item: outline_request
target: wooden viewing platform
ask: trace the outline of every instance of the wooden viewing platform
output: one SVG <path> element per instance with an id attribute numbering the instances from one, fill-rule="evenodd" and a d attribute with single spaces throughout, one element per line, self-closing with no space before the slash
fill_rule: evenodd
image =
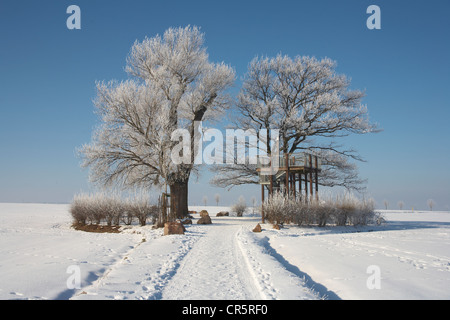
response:
<path id="1" fill-rule="evenodd" d="M 306 152 L 301 153 L 282 154 L 277 158 L 273 159 L 271 156 L 261 157 L 258 158 L 257 171 L 259 174 L 259 179 L 261 186 L 262 203 L 264 203 L 265 193 L 265 187 L 268 191 L 268 196 L 272 195 L 274 191 L 284 190 L 289 197 L 298 198 L 303 201 L 307 201 L 315 196 L 318 201 L 318 175 L 321 170 L 321 161 L 317 156 Z M 262 210 L 262 220 L 264 223 L 264 210 Z"/>

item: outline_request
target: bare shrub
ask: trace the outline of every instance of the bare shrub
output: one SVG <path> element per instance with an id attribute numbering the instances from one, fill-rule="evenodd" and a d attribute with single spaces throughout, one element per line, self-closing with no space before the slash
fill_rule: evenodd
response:
<path id="1" fill-rule="evenodd" d="M 96 195 L 96 206 L 99 206 L 98 210 L 102 211 L 107 225 L 109 226 L 113 225 L 118 226 L 120 222 L 124 210 L 122 201 L 119 195 L 116 193 L 109 195 L 105 193 L 101 193 Z"/>
<path id="2" fill-rule="evenodd" d="M 141 192 L 142 193 L 135 193 L 134 197 L 133 197 L 127 201 L 127 209 L 131 215 L 137 218 L 141 226 L 145 226 L 147 223 L 147 219 L 150 217 L 153 225 L 155 223 L 158 216 L 160 210 L 159 206 L 152 205 L 146 194 Z"/>
<path id="3" fill-rule="evenodd" d="M 323 227 L 327 225 L 327 223 L 332 222 L 334 217 L 338 211 L 335 203 L 332 198 L 328 197 L 319 201 L 317 200 L 312 200 L 309 204 L 309 213 L 312 215 L 314 223 L 320 227 Z"/>
<path id="4" fill-rule="evenodd" d="M 289 199 L 281 192 L 275 192 L 269 198 L 264 201 L 264 211 L 266 219 L 270 222 L 274 224 L 280 224 L 284 223 L 286 219 L 289 214 L 287 212 L 289 204 L 288 206 Z"/>
<path id="5" fill-rule="evenodd" d="M 104 212 L 101 208 L 101 195 L 95 195 L 82 193 L 74 196 L 74 198 L 72 202 L 70 211 L 75 221 L 85 225 L 88 221 L 91 224 L 100 224 L 103 218 L 105 218 Z"/>
<path id="6" fill-rule="evenodd" d="M 309 224 L 311 221 L 309 213 L 309 205 L 299 199 L 295 199 L 293 202 L 292 215 L 292 222 L 300 226 L 305 224 Z"/>
<path id="7" fill-rule="evenodd" d="M 244 212 L 246 211 L 247 207 L 245 200 L 243 196 L 241 196 L 236 204 L 233 205 L 231 209 L 232 211 L 236 212 L 237 217 L 242 217 Z"/>
<path id="8" fill-rule="evenodd" d="M 133 221 L 135 216 L 131 210 L 130 209 L 130 208 L 126 206 L 126 208 L 121 217 L 121 221 L 126 225 L 131 225 Z"/>
<path id="9" fill-rule="evenodd" d="M 369 199 L 369 200 L 360 201 L 358 204 L 357 214 L 353 217 L 353 221 L 350 222 L 354 225 L 362 225 L 375 224 L 379 224 L 379 219 L 381 218 L 380 214 L 375 211 L 375 203 L 373 199 Z"/>
<path id="10" fill-rule="evenodd" d="M 346 194 L 344 195 L 338 196 L 335 202 L 336 204 L 336 210 L 334 216 L 335 221 L 333 222 L 338 226 L 344 226 L 351 222 L 355 220 L 355 215 L 357 214 L 358 204 L 359 200 L 351 194 Z"/>
<path id="11" fill-rule="evenodd" d="M 70 206 L 69 210 L 74 220 L 74 223 L 81 225 L 85 225 L 87 221 L 88 212 L 87 206 L 85 200 L 85 195 L 81 194 L 76 194 L 78 195 L 75 195 Z"/>
<path id="12" fill-rule="evenodd" d="M 159 212 L 159 207 L 152 204 L 145 193 L 135 193 L 134 197 L 126 199 L 122 199 L 119 194 L 115 193 L 109 194 L 105 192 L 100 192 L 93 194 L 81 193 L 74 196 L 69 210 L 74 220 L 74 224 L 81 225 L 85 225 L 88 223 L 92 225 L 100 225 L 103 221 L 108 226 L 119 226 L 121 222 L 127 225 L 131 225 L 135 217 L 137 218 L 141 226 L 146 225 L 148 217 L 152 217 L 152 223 L 154 223 Z"/>
<path id="13" fill-rule="evenodd" d="M 353 225 L 364 225 L 378 223 L 384 219 L 374 210 L 374 200 L 360 200 L 353 195 L 349 194 L 335 197 L 329 196 L 322 197 L 320 200 L 302 201 L 291 197 L 287 197 L 285 193 L 281 192 L 277 192 L 264 201 L 264 210 L 267 220 L 272 223 L 280 224 L 293 222 L 298 225 L 315 225 L 322 227 L 330 224 L 338 226 Z"/>
<path id="14" fill-rule="evenodd" d="M 106 219 L 106 216 L 108 212 L 109 203 L 105 193 L 98 193 L 87 195 L 88 213 L 88 218 L 91 224 L 100 225 L 102 221 Z"/>

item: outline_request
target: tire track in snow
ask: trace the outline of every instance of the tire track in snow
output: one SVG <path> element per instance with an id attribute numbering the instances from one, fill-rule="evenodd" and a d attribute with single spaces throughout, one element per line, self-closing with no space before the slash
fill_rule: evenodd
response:
<path id="1" fill-rule="evenodd" d="M 335 234 L 318 236 L 315 241 L 322 243 L 329 248 L 334 248 L 339 247 L 361 252 L 365 252 L 370 256 L 374 256 L 378 255 L 398 260 L 399 262 L 408 264 L 417 269 L 437 268 L 444 271 L 450 271 L 450 257 L 447 256 L 431 254 L 427 252 L 415 251 L 409 249 L 404 249 L 395 246 L 395 239 L 390 240 L 392 244 L 381 243 L 374 241 L 373 243 L 366 241 L 372 237 L 377 237 L 374 235 L 366 234 L 363 239 L 356 235 L 352 235 L 352 233 L 343 233 L 338 242 L 335 238 L 334 240 Z"/>
<path id="2" fill-rule="evenodd" d="M 312 284 L 306 284 L 307 275 L 299 272 L 294 272 L 291 267 L 270 245 L 267 237 L 260 238 L 243 226 L 238 234 L 239 249 L 240 248 L 247 264 L 254 282 L 258 285 L 258 290 L 263 299 L 280 300 L 315 300 L 324 297 L 323 291 L 330 293 L 317 283 Z M 321 288 L 320 294 L 313 289 Z"/>
<path id="3" fill-rule="evenodd" d="M 90 277 L 98 277 L 89 284 L 89 285 L 81 289 L 76 293 L 75 293 L 71 299 L 75 299 L 83 297 L 84 295 L 88 295 L 97 296 L 98 294 L 97 292 L 104 283 L 108 277 L 111 272 L 120 267 L 120 265 L 124 264 L 130 255 L 145 242 L 139 242 L 134 246 L 119 259 L 115 260 L 108 268 L 99 269 L 103 272 L 99 276 L 93 275 Z"/>
<path id="4" fill-rule="evenodd" d="M 237 238 L 238 246 L 241 252 L 246 267 L 250 272 L 251 277 L 262 299 L 267 300 L 271 300 L 275 299 L 276 290 L 272 286 L 270 283 L 270 274 L 265 272 L 264 271 L 260 262 L 257 260 L 255 254 L 254 256 L 255 251 L 250 249 L 249 240 L 243 236 L 244 228 L 240 228 L 242 229 L 237 233 Z"/>
<path id="5" fill-rule="evenodd" d="M 450 271 L 450 258 L 446 256 L 440 256 L 431 254 L 427 252 L 414 251 L 409 249 L 407 250 L 383 244 L 375 244 L 352 238 L 343 238 L 342 240 L 350 249 L 367 251 L 370 254 L 374 255 L 375 254 L 383 255 L 389 258 L 395 258 L 400 262 L 409 264 L 418 269 L 425 269 L 430 267 L 439 268 L 446 271 Z"/>
<path id="6" fill-rule="evenodd" d="M 221 219 L 216 219 L 212 225 L 200 226 L 205 232 L 205 236 L 200 239 L 182 261 L 176 273 L 168 283 L 162 294 L 162 299 L 196 299 L 200 300 L 209 299 L 228 299 L 233 300 L 248 299 L 261 299 L 253 283 L 248 277 L 249 271 L 243 264 L 243 259 L 242 254 L 238 247 L 236 235 L 242 225 L 234 223 L 228 223 L 233 220 Z"/>
<path id="7" fill-rule="evenodd" d="M 151 274 L 141 282 L 138 282 L 141 288 L 140 298 L 147 300 L 161 300 L 163 292 L 166 286 L 177 272 L 182 262 L 190 251 L 197 240 L 195 237 L 175 236 L 180 240 L 178 249 L 174 253 L 170 254 L 167 258 L 155 272 Z M 183 237 L 187 237 L 184 240 Z"/>
<path id="8" fill-rule="evenodd" d="M 306 284 L 304 277 L 292 271 L 272 252 L 266 237 L 261 238 L 249 230 L 256 223 L 254 219 L 250 220 L 230 218 L 215 218 L 212 225 L 192 225 L 188 227 L 185 235 L 163 236 L 137 244 L 120 259 L 106 269 L 100 277 L 89 286 L 80 290 L 75 299 L 133 299 L 148 300 L 171 299 L 195 300 L 216 299 L 243 300 L 272 299 L 320 299 L 321 297 Z"/>
<path id="9" fill-rule="evenodd" d="M 161 293 L 167 283 L 176 272 L 179 266 L 180 262 L 190 250 L 193 244 L 197 241 L 201 234 L 189 232 L 185 235 L 160 236 L 149 241 L 147 240 L 139 243 L 126 253 L 123 258 L 119 260 L 104 271 L 102 275 L 90 285 L 80 290 L 72 299 L 114 299 L 153 300 L 161 298 Z"/>

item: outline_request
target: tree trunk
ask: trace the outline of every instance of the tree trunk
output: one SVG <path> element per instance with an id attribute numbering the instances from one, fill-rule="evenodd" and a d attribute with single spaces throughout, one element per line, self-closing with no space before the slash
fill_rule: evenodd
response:
<path id="1" fill-rule="evenodd" d="M 171 209 L 170 219 L 173 220 L 178 219 L 182 219 L 188 216 L 188 180 L 186 181 L 179 181 L 175 183 L 170 185 L 170 203 Z"/>

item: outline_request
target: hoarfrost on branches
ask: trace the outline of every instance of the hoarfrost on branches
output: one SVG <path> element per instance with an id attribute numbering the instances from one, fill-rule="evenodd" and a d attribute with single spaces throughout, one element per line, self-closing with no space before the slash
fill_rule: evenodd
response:
<path id="1" fill-rule="evenodd" d="M 363 181 L 358 178 L 356 165 L 348 161 L 351 159 L 362 160 L 354 149 L 345 149 L 334 140 L 352 134 L 361 134 L 378 131 L 377 126 L 369 122 L 367 106 L 361 104 L 364 93 L 358 90 L 350 90 L 350 81 L 346 76 L 335 73 L 336 63 L 328 58 L 318 60 L 313 57 L 298 56 L 293 59 L 284 55 L 279 55 L 274 58 L 256 57 L 250 62 L 237 102 L 237 108 L 241 116 L 236 117 L 235 125 L 239 128 L 252 128 L 256 130 L 267 129 L 267 135 L 271 129 L 280 129 L 280 150 L 284 153 L 292 153 L 296 151 L 307 151 L 316 153 L 322 160 L 323 169 L 319 183 L 323 185 L 332 186 L 340 185 L 352 189 L 360 189 Z M 220 186 L 231 186 L 250 183 L 259 183 L 255 165 L 243 164 L 234 164 L 227 166 L 218 166 L 214 169 L 217 173 L 212 182 Z M 270 145 L 267 145 L 267 153 L 270 153 Z"/>
<path id="2" fill-rule="evenodd" d="M 170 28 L 163 35 L 145 39 L 141 42 L 135 42 L 127 59 L 126 70 L 131 79 L 120 81 L 101 82 L 97 84 L 97 97 L 94 103 L 101 123 L 93 134 L 92 142 L 81 147 L 79 151 L 83 159 L 83 166 L 91 168 L 91 180 L 102 185 L 120 184 L 127 187 L 159 185 L 167 185 L 176 188 L 182 186 L 182 195 L 173 195 L 173 200 L 186 197 L 186 204 L 179 204 L 187 214 L 187 185 L 190 175 L 194 168 L 194 153 L 190 154 L 192 162 L 185 164 L 177 164 L 171 161 L 171 151 L 178 142 L 171 139 L 173 131 L 181 128 L 187 129 L 191 135 L 190 146 L 195 151 L 194 133 L 198 130 L 198 122 L 213 119 L 221 114 L 229 105 L 230 100 L 225 92 L 233 83 L 235 75 L 233 69 L 223 63 L 211 63 L 204 47 L 204 36 L 197 27 L 188 27 L 182 28 Z M 174 202 L 174 210 L 178 211 Z"/>

